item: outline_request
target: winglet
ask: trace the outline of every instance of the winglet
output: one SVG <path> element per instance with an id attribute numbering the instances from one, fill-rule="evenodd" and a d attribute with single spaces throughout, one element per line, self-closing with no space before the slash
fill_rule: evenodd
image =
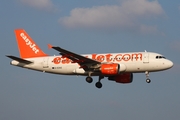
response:
<path id="1" fill-rule="evenodd" d="M 48 44 L 48 49 L 51 49 L 53 46 L 50 44 Z"/>

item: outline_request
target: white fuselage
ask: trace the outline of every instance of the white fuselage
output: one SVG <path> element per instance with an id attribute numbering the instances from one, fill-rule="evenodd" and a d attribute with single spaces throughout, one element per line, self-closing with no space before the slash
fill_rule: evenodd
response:
<path id="1" fill-rule="evenodd" d="M 147 72 L 152 72 L 165 70 L 170 68 L 174 65 L 173 64 L 172 62 L 161 55 L 157 53 L 147 52 L 134 52 L 130 53 L 119 53 L 99 54 L 87 54 L 82 56 L 84 56 L 101 62 L 102 63 L 116 63 L 120 64 L 120 67 L 122 67 L 122 72 L 128 72 L 135 73 L 149 71 Z M 80 65 L 76 63 L 74 63 L 69 59 L 65 57 L 61 56 L 49 56 L 45 57 L 40 57 L 25 59 L 30 61 L 34 62 L 30 64 L 26 64 L 20 63 L 14 60 L 10 63 L 13 65 L 18 66 L 25 68 L 41 71 L 51 73 L 57 74 L 72 75 L 86 75 L 89 73 L 82 68 L 80 68 Z M 92 75 L 98 75 L 102 73 L 97 73 L 93 74 L 92 72 Z"/>

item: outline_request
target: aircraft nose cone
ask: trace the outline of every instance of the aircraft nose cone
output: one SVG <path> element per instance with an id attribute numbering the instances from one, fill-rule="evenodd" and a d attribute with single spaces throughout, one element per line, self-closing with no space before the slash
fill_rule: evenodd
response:
<path id="1" fill-rule="evenodd" d="M 167 64 L 169 68 L 173 67 L 173 62 L 169 60 Z"/>

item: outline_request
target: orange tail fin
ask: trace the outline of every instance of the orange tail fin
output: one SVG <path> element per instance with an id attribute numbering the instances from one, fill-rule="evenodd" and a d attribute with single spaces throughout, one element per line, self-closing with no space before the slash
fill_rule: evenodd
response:
<path id="1" fill-rule="evenodd" d="M 15 32 L 17 42 L 20 54 L 20 57 L 23 58 L 39 57 L 47 56 L 48 55 L 44 53 L 33 40 L 26 32 L 25 30 L 21 29 L 16 29 Z"/>

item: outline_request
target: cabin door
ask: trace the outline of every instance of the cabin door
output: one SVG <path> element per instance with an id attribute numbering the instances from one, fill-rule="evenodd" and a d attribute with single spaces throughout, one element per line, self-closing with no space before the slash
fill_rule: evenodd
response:
<path id="1" fill-rule="evenodd" d="M 149 53 L 147 52 L 144 53 L 143 63 L 149 63 Z"/>

